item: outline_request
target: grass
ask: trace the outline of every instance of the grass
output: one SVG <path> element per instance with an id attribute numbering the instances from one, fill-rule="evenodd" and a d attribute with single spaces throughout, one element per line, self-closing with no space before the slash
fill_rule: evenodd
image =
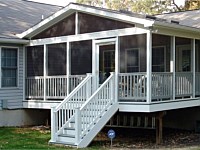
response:
<path id="1" fill-rule="evenodd" d="M 48 130 L 40 130 L 32 128 L 23 128 L 5 127 L 1 127 L 0 130 L 0 149 L 73 149 L 73 148 L 62 146 L 49 145 L 48 142 L 50 138 L 50 131 Z M 86 149 L 83 150 L 86 150 L 101 149 L 101 147 L 97 145 L 91 147 Z"/>

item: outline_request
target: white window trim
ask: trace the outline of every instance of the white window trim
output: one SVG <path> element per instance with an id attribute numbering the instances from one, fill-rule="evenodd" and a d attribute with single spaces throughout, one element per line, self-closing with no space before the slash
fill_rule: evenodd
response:
<path id="1" fill-rule="evenodd" d="M 0 88 L 3 89 L 18 89 L 19 87 L 19 47 L 11 46 L 0 46 Z M 17 79 L 16 83 L 17 85 L 13 87 L 2 87 L 2 68 L 1 61 L 2 63 L 1 57 L 2 59 L 1 55 L 2 57 L 2 48 L 7 48 L 16 49 L 17 51 L 17 74 L 16 81 Z"/>
<path id="2" fill-rule="evenodd" d="M 125 66 L 126 64 L 125 68 L 125 72 L 127 72 L 127 59 L 128 61 L 127 56 L 127 51 L 135 50 L 133 51 L 138 50 L 138 68 L 139 66 L 138 72 L 140 72 L 140 48 L 128 48 L 126 49 L 125 50 Z"/>
<path id="3" fill-rule="evenodd" d="M 152 53 L 153 55 L 153 49 L 156 48 L 164 48 L 164 72 L 166 72 L 166 46 L 153 46 L 152 49 Z M 153 67 L 153 62 L 152 64 L 152 69 Z M 152 60 L 153 60 L 153 56 L 152 55 Z"/>

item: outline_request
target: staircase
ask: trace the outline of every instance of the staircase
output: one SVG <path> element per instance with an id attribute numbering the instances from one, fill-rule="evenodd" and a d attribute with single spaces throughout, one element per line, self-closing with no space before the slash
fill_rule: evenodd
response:
<path id="1" fill-rule="evenodd" d="M 115 97 L 115 87 L 114 83 L 115 79 L 114 73 L 111 73 L 110 77 L 95 91 L 92 82 L 93 82 L 92 78 L 93 78 L 91 74 L 88 74 L 86 78 L 56 107 L 52 108 L 51 113 L 51 138 L 50 143 L 61 144 L 72 146 L 79 148 L 87 147 L 100 130 L 101 130 L 118 109 L 118 105 L 117 101 Z"/>

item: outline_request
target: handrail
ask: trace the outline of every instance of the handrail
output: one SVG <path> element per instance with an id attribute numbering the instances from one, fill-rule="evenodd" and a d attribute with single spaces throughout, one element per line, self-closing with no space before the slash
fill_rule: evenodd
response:
<path id="1" fill-rule="evenodd" d="M 82 106 L 80 109 L 81 110 L 83 110 L 86 105 L 88 105 L 88 104 L 91 100 L 92 99 L 98 94 L 101 89 L 107 85 L 107 84 L 111 79 L 112 77 L 113 79 L 114 74 L 111 74 L 106 80 L 94 93 Z"/>
<path id="2" fill-rule="evenodd" d="M 80 109 L 76 109 L 76 115 L 75 119 L 77 123 L 76 131 L 76 135 L 75 136 L 77 140 L 77 144 L 79 142 L 78 140 L 84 136 L 88 130 L 100 117 L 103 113 L 107 109 L 115 102 L 114 93 L 114 86 L 115 82 L 114 81 L 115 77 L 114 73 L 111 73 L 111 74 L 108 78 L 92 95 L 81 107 Z"/>
<path id="3" fill-rule="evenodd" d="M 52 141 L 55 141 L 55 137 L 63 130 L 74 116 L 75 112 L 75 108 L 79 107 L 90 97 L 92 93 L 91 90 L 92 80 L 92 76 L 91 74 L 87 74 L 87 76 L 72 92 L 56 107 L 52 107 L 51 112 L 51 122 L 52 126 L 51 130 L 52 136 Z"/>
<path id="4" fill-rule="evenodd" d="M 83 86 L 84 85 L 92 78 L 92 75 L 91 74 L 87 74 L 87 77 L 73 90 L 62 102 L 58 105 L 57 106 L 55 109 L 55 111 L 57 111 L 66 103 L 75 95 L 73 94 L 76 94 Z"/>

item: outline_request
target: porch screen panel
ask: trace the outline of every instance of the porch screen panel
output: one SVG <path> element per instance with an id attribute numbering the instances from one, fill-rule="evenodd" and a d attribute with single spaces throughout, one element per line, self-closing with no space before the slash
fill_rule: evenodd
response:
<path id="1" fill-rule="evenodd" d="M 188 38 L 176 37 L 176 71 L 179 72 L 190 72 L 192 68 L 191 59 L 191 39 Z"/>
<path id="2" fill-rule="evenodd" d="M 27 75 L 28 77 L 33 76 L 43 76 L 43 72 L 44 60 L 44 53 L 43 46 L 34 46 L 32 47 L 27 47 L 26 56 L 27 56 L 26 61 Z"/>
<path id="3" fill-rule="evenodd" d="M 59 44 L 52 44 L 47 46 L 48 50 L 48 74 L 49 76 L 58 75 L 66 75 L 66 43 L 61 43 Z"/>
<path id="4" fill-rule="evenodd" d="M 142 35 L 138 35 L 126 36 L 120 37 L 120 71 L 121 73 L 134 72 L 146 72 L 146 35 L 144 34 L 140 34 Z"/>
<path id="5" fill-rule="evenodd" d="M 118 29 L 129 28 L 136 26 L 133 24 L 131 24 L 114 20 L 101 17 L 87 14 L 81 13 L 79 13 L 79 23 L 80 33 L 88 33 L 102 31 Z"/>
<path id="6" fill-rule="evenodd" d="M 171 46 L 171 37 L 169 36 L 157 34 L 153 34 L 152 37 L 152 72 L 170 72 L 170 64 Z"/>
<path id="7" fill-rule="evenodd" d="M 74 75 L 79 75 L 89 73 L 93 72 L 92 71 L 92 41 L 83 41 L 79 42 L 72 42 L 71 45 L 71 74 Z"/>
<path id="8" fill-rule="evenodd" d="M 69 16 L 57 23 L 53 25 L 44 31 L 40 33 L 33 37 L 32 38 L 32 39 L 36 39 L 47 38 L 61 36 L 74 35 L 75 33 L 75 13 Z"/>

